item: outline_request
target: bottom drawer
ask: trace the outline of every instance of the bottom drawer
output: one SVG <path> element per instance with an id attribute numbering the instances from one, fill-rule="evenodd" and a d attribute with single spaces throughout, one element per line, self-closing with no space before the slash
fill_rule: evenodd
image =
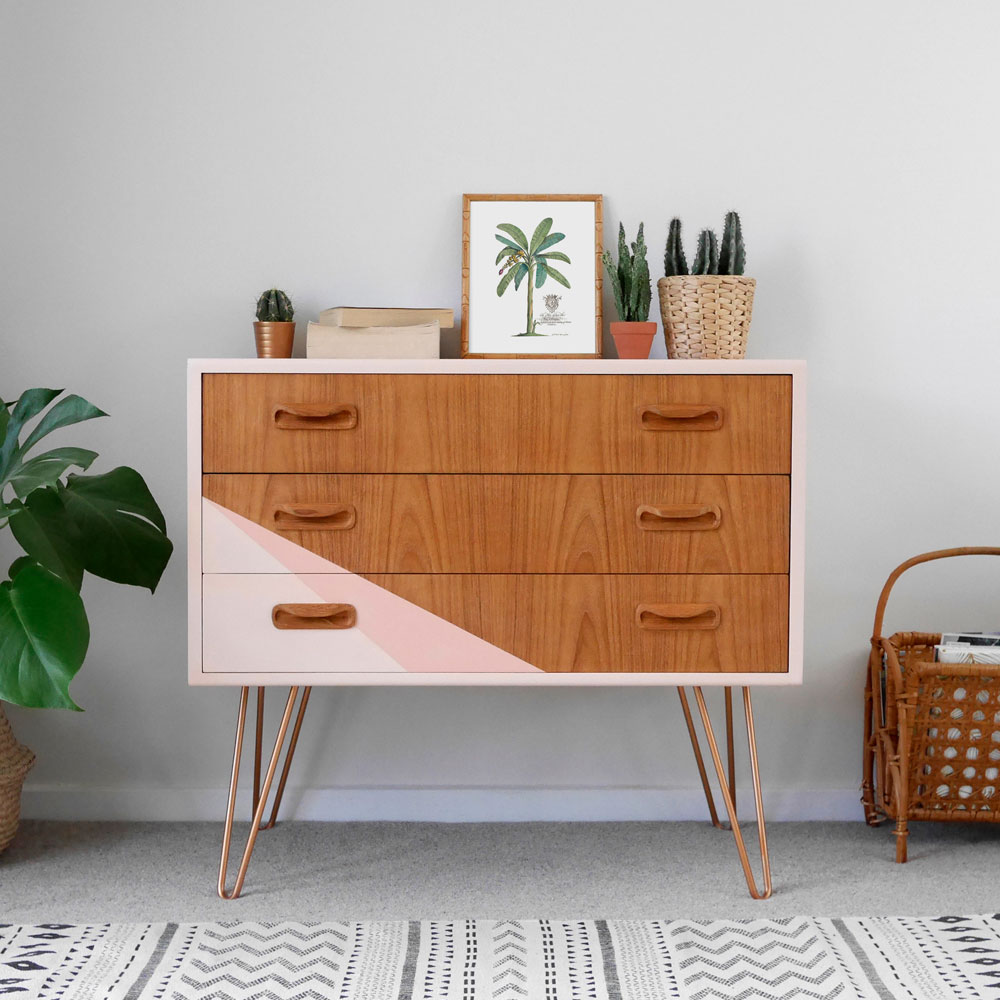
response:
<path id="1" fill-rule="evenodd" d="M 203 577 L 203 673 L 373 673 L 633 672 L 780 673 L 787 671 L 788 577 L 781 575 L 662 575 L 276 574 L 208 574 Z"/>

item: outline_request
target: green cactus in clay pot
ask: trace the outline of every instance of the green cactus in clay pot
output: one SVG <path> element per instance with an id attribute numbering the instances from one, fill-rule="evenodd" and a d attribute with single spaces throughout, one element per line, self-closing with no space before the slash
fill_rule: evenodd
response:
<path id="1" fill-rule="evenodd" d="M 608 250 L 603 251 L 602 259 L 608 272 L 620 322 L 644 322 L 648 320 L 651 300 L 651 284 L 642 223 L 640 223 L 636 241 L 631 244 L 631 250 L 625 234 L 624 226 L 620 223 L 618 247 L 618 261 L 616 266 Z"/>
<path id="2" fill-rule="evenodd" d="M 646 255 L 647 251 L 643 223 L 639 224 L 636 241 L 629 244 L 622 224 L 619 228 L 617 264 L 606 249 L 602 255 L 614 296 L 619 321 L 611 323 L 611 331 L 620 358 L 640 359 L 648 357 L 656 329 L 656 322 L 649 322 L 651 298 L 651 279 Z"/>
<path id="3" fill-rule="evenodd" d="M 291 357 L 295 331 L 294 310 L 289 296 L 283 290 L 271 288 L 262 293 L 258 299 L 256 308 L 255 337 L 258 357 Z"/>

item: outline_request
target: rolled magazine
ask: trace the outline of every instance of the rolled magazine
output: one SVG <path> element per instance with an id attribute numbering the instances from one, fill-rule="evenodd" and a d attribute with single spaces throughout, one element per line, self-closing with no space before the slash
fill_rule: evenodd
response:
<path id="1" fill-rule="evenodd" d="M 1000 664 L 1000 632 L 960 632 L 942 634 L 941 641 L 935 648 L 935 661 L 943 663 L 988 664 Z"/>

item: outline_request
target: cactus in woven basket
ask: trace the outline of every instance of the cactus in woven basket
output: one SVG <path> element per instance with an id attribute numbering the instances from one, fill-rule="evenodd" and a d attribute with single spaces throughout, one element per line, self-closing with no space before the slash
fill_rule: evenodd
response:
<path id="1" fill-rule="evenodd" d="M 285 292 L 276 288 L 272 288 L 262 293 L 257 301 L 256 312 L 256 319 L 260 322 L 292 322 L 294 315 L 294 311 L 291 301 Z"/>
<path id="2" fill-rule="evenodd" d="M 745 270 L 746 257 L 740 219 L 735 210 L 726 213 L 721 243 L 712 229 L 704 229 L 700 232 L 695 256 L 690 270 L 691 274 L 743 275 Z M 681 222 L 675 217 L 670 224 L 664 260 L 665 277 L 689 274 L 681 240 Z"/>
<path id="3" fill-rule="evenodd" d="M 675 217 L 670 221 L 664 260 L 664 267 L 665 277 L 688 274 L 688 267 L 682 244 L 681 227 L 681 220 Z"/>
<path id="4" fill-rule="evenodd" d="M 618 261 L 616 266 L 608 250 L 604 250 L 602 258 L 610 278 L 619 320 L 627 322 L 648 322 L 651 299 L 651 279 L 646 255 L 647 249 L 644 238 L 644 227 L 640 222 L 636 240 L 629 246 L 622 223 L 619 228 Z"/>
<path id="5" fill-rule="evenodd" d="M 715 232 L 710 229 L 704 229 L 699 235 L 696 253 L 691 269 L 691 273 L 696 275 L 713 274 L 719 274 L 719 259 L 717 238 Z"/>
<path id="6" fill-rule="evenodd" d="M 719 250 L 718 273 L 722 274 L 743 275 L 745 268 L 745 249 L 739 216 L 735 211 L 731 211 L 726 214 L 721 246 Z"/>

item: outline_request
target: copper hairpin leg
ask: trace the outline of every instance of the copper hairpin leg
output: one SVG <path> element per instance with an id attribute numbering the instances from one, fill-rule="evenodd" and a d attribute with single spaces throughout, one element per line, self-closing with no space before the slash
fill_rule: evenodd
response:
<path id="1" fill-rule="evenodd" d="M 695 759 L 709 811 L 712 825 L 717 828 L 722 828 L 715 805 L 697 734 L 685 691 L 679 686 L 677 690 L 685 719 Z"/>
<path id="2" fill-rule="evenodd" d="M 686 694 L 683 688 L 679 687 L 677 689 L 704 793 L 713 826 L 720 829 L 730 829 L 727 825 L 719 820 L 701 749 Z M 725 707 L 727 746 L 728 777 L 730 794 L 735 803 L 736 797 L 735 764 L 735 753 L 733 731 L 732 688 L 725 687 Z"/>
<path id="3" fill-rule="evenodd" d="M 311 690 L 310 686 L 304 689 L 268 824 L 262 826 L 263 816 L 299 689 L 296 685 L 290 689 L 268 766 L 261 786 L 260 779 L 264 693 L 263 688 L 258 688 L 257 697 L 253 798 L 253 815 L 247 841 L 232 891 L 226 888 L 227 873 L 241 757 L 250 687 L 241 688 L 233 762 L 223 839 L 218 884 L 218 895 L 225 899 L 236 899 L 241 893 L 258 832 L 274 826 Z"/>
<path id="4" fill-rule="evenodd" d="M 709 716 L 702 689 L 695 686 L 694 692 L 724 802 L 751 897 L 755 899 L 768 899 L 772 892 L 772 884 L 760 779 L 750 690 L 746 686 L 742 690 L 757 821 L 763 883 L 762 892 L 756 885 L 737 814 L 735 795 L 735 758 L 733 737 L 731 688 L 726 688 L 727 754 L 729 767 L 728 780 Z M 679 694 L 695 757 L 713 824 L 717 827 L 723 826 L 719 821 L 692 717 L 684 691 L 679 688 Z"/>
<path id="5" fill-rule="evenodd" d="M 296 749 L 304 717 L 313 687 L 307 686 L 302 689 L 302 695 L 289 743 L 289 744 L 268 822 L 260 826 L 261 831 L 275 827 L 280 806 L 284 793 L 291 765 Z M 260 774 L 263 720 L 264 687 L 259 687 L 258 691 L 257 714 L 257 726 L 255 742 L 255 755 L 253 801 L 252 810 L 256 812 L 260 796 Z"/>
<path id="6" fill-rule="evenodd" d="M 256 724 L 252 800 L 251 812 L 256 812 L 260 797 L 260 788 L 262 744 L 264 713 L 265 687 L 259 686 L 256 690 Z"/>

